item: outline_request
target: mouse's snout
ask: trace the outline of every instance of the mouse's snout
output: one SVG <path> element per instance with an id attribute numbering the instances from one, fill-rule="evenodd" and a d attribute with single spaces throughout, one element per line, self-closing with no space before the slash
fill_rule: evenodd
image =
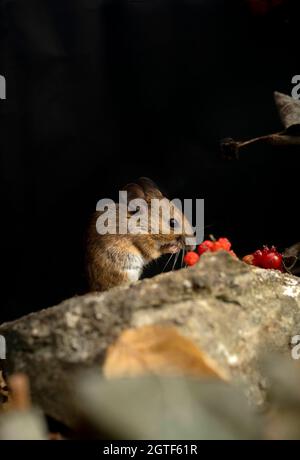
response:
<path id="1" fill-rule="evenodd" d="M 193 245 L 185 245 L 185 248 L 186 252 L 195 251 L 196 247 L 196 244 L 191 244 Z"/>
<path id="2" fill-rule="evenodd" d="M 182 238 L 184 249 L 186 252 L 193 251 L 196 249 L 196 239 L 194 235 L 189 235 L 191 236 L 186 235 Z"/>

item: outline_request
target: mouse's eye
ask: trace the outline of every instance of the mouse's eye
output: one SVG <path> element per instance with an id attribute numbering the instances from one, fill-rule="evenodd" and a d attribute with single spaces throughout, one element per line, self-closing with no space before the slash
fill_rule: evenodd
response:
<path id="1" fill-rule="evenodd" d="M 171 218 L 169 222 L 170 227 L 173 228 L 177 228 L 178 226 L 179 225 L 177 220 L 173 218 Z"/>

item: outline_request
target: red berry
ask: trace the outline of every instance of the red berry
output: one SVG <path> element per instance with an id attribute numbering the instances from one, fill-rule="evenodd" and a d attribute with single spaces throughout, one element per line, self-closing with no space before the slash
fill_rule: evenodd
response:
<path id="1" fill-rule="evenodd" d="M 205 252 L 216 252 L 222 250 L 230 252 L 231 248 L 231 242 L 226 238 L 220 238 L 216 241 L 206 240 L 202 243 L 199 245 L 197 250 L 199 254 L 200 255 L 201 255 Z"/>
<path id="2" fill-rule="evenodd" d="M 262 250 L 258 250 L 253 253 L 253 263 L 255 266 L 262 267 L 262 264 L 263 254 Z"/>
<path id="3" fill-rule="evenodd" d="M 282 257 L 280 254 L 272 253 L 273 252 L 270 253 L 265 255 L 263 260 L 264 268 L 275 269 L 280 269 L 282 265 Z"/>
<path id="4" fill-rule="evenodd" d="M 185 264 L 191 266 L 195 264 L 199 261 L 200 258 L 198 254 L 194 252 L 187 252 L 184 258 L 184 260 Z"/>
<path id="5" fill-rule="evenodd" d="M 217 242 L 225 251 L 230 251 L 231 247 L 231 242 L 226 238 L 219 238 Z"/>
<path id="6" fill-rule="evenodd" d="M 268 246 L 264 246 L 262 250 L 257 250 L 253 255 L 253 264 L 256 266 L 267 269 L 276 269 L 281 270 L 282 268 L 282 256 L 273 245 L 270 249 Z"/>
<path id="7" fill-rule="evenodd" d="M 213 246 L 212 251 L 215 252 L 222 250 L 224 250 L 223 246 L 222 245 L 219 241 L 215 241 Z"/>
<path id="8" fill-rule="evenodd" d="M 222 250 L 229 252 L 231 248 L 231 244 L 229 240 L 226 238 L 219 238 L 218 240 L 214 242 L 213 251 L 214 252 L 216 252 Z"/>
<path id="9" fill-rule="evenodd" d="M 209 240 L 205 240 L 198 246 L 197 250 L 199 255 L 201 255 L 205 252 L 210 251 L 212 251 L 214 246 L 214 242 Z"/>
<path id="10" fill-rule="evenodd" d="M 250 265 L 254 265 L 253 258 L 254 260 L 254 256 L 252 255 L 248 255 L 244 256 L 242 260 L 246 263 Z"/>

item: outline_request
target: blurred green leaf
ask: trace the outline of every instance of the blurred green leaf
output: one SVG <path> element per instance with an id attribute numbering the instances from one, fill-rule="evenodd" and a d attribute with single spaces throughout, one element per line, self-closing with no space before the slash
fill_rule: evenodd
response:
<path id="1" fill-rule="evenodd" d="M 249 407 L 247 402 L 237 389 L 221 382 L 205 382 L 194 379 L 184 378 L 173 378 L 149 377 L 130 379 L 105 380 L 96 372 L 82 375 L 78 382 L 75 401 L 78 408 L 88 422 L 95 427 L 98 432 L 109 432 L 113 438 L 130 439 L 254 439 L 260 438 L 259 420 Z"/>

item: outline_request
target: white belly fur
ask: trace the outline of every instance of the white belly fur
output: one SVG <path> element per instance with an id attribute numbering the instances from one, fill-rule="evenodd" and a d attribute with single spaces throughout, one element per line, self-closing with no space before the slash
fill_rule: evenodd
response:
<path id="1" fill-rule="evenodd" d="M 138 280 L 140 278 L 141 272 L 141 271 L 133 269 L 130 269 L 126 270 L 126 273 L 130 282 L 134 282 Z"/>
<path id="2" fill-rule="evenodd" d="M 135 254 L 129 254 L 126 261 L 126 266 L 125 264 L 124 270 L 126 273 L 130 282 L 134 282 L 138 280 L 142 274 L 143 268 L 145 264 L 143 257 Z"/>

